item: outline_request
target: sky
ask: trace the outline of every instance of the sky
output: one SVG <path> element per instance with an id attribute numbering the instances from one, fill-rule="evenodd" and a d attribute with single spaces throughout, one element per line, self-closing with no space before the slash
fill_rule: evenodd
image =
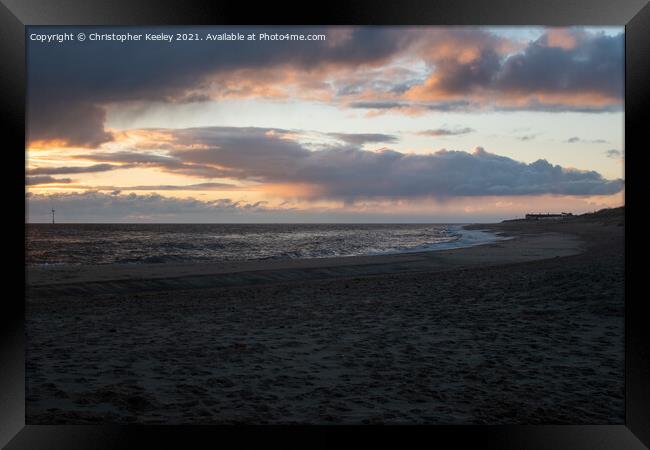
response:
<path id="1" fill-rule="evenodd" d="M 49 222 L 54 207 L 58 222 L 492 222 L 536 212 L 586 212 L 624 204 L 624 28 L 464 27 L 27 27 L 28 77 L 26 173 L 27 222 Z M 263 33 L 311 36 L 313 40 L 259 40 Z M 179 32 L 195 40 L 151 40 L 146 36 L 167 35 L 175 38 Z M 129 35 L 141 40 L 97 40 L 97 36 Z M 240 33 L 244 40 L 222 40 L 223 33 Z M 68 32 L 73 39 L 57 39 Z"/>

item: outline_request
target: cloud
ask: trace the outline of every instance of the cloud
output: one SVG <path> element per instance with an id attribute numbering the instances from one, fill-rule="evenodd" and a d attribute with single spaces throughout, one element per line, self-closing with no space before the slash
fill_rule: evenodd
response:
<path id="1" fill-rule="evenodd" d="M 500 56 L 497 52 L 490 48 L 484 48 L 472 59 L 466 62 L 460 61 L 454 58 L 447 58 L 437 61 L 436 69 L 431 77 L 428 81 L 430 87 L 443 92 L 446 96 L 452 94 L 459 95 L 464 95 L 478 88 L 482 88 L 491 84 L 495 78 L 500 69 Z"/>
<path id="2" fill-rule="evenodd" d="M 575 137 L 571 137 L 564 142 L 569 143 L 596 143 L 600 144 L 604 143 L 608 143 L 606 140 L 602 139 L 594 139 L 592 140 L 584 139 L 574 136 Z"/>
<path id="3" fill-rule="evenodd" d="M 388 111 L 396 111 L 408 114 L 421 114 L 428 111 L 440 111 L 445 112 L 468 111 L 475 108 L 480 108 L 480 105 L 471 103 L 465 100 L 456 100 L 454 101 L 432 102 L 425 103 L 421 102 L 389 101 L 358 101 L 349 103 L 348 107 L 355 109 L 363 109 L 374 110 L 375 112 Z"/>
<path id="4" fill-rule="evenodd" d="M 479 104 L 499 109 L 532 110 L 544 110 L 545 106 L 554 111 L 605 111 L 622 109 L 624 48 L 623 35 L 611 36 L 586 32 L 579 30 L 565 30 L 564 40 L 558 38 L 557 33 L 546 33 L 537 40 L 529 43 L 522 51 L 504 56 L 489 45 L 477 47 L 472 55 L 464 59 L 450 55 L 435 62 L 435 69 L 423 84 L 414 86 L 405 93 L 405 97 L 419 101 L 442 101 L 468 97 Z M 574 38 L 570 46 L 567 36 Z"/>
<path id="5" fill-rule="evenodd" d="M 37 100 L 32 97 L 28 99 L 28 115 L 27 134 L 30 145 L 36 145 L 39 141 L 48 142 L 55 142 L 60 146 L 67 146 L 96 147 L 113 139 L 113 135 L 104 129 L 104 124 L 106 120 L 106 112 L 102 105 L 71 97 L 67 100 L 56 95 L 44 95 Z"/>
<path id="6" fill-rule="evenodd" d="M 564 30 L 565 34 L 574 40 L 573 45 L 551 45 L 553 33 L 547 33 L 529 45 L 524 52 L 507 58 L 495 79 L 496 87 L 506 92 L 550 94 L 567 94 L 584 93 L 619 101 L 623 98 L 624 52 L 623 35 L 609 36 L 602 34 L 591 35 L 581 30 Z"/>
<path id="7" fill-rule="evenodd" d="M 340 75 L 332 82 L 333 92 L 336 97 L 362 97 L 370 92 L 376 95 L 384 94 L 389 96 L 402 94 L 415 85 L 419 84 L 423 81 L 423 77 L 420 72 L 402 67 L 382 67 L 375 69 L 367 69 Z"/>
<path id="8" fill-rule="evenodd" d="M 56 178 L 49 176 L 27 176 L 26 179 L 26 185 L 32 185 L 51 184 L 55 183 L 62 184 L 66 184 L 74 182 L 69 178 Z"/>
<path id="9" fill-rule="evenodd" d="M 301 131 L 272 128 L 241 127 L 199 127 L 182 129 L 157 130 L 152 136 L 170 145 L 165 155 L 125 151 L 113 152 L 95 151 L 77 157 L 113 165 L 141 165 L 159 168 L 166 172 L 207 179 L 229 179 L 248 184 L 260 184 L 262 190 L 284 185 L 281 196 L 314 200 L 338 200 L 354 202 L 366 199 L 408 199 L 428 197 L 443 198 L 473 196 L 570 195 L 578 196 L 610 195 L 623 190 L 623 180 L 607 180 L 596 172 L 566 168 L 541 160 L 528 164 L 488 152 L 479 147 L 472 152 L 445 150 L 424 154 L 407 154 L 384 148 L 374 151 L 364 150 L 362 145 L 367 142 L 381 142 L 392 139 L 393 135 L 375 134 L 332 134 L 340 141 L 311 148 L 301 143 Z M 250 187 L 225 183 L 210 182 L 184 185 L 92 186 L 79 187 L 106 190 L 242 190 Z M 461 133 L 468 129 L 440 129 L 433 132 Z M 50 177 L 49 182 L 59 181 Z M 69 169 L 59 168 L 61 173 Z"/>
<path id="10" fill-rule="evenodd" d="M 174 166 L 180 163 L 178 160 L 167 155 L 135 151 L 117 151 L 115 152 L 92 152 L 74 155 L 73 158 L 95 161 L 120 162 L 121 163 L 136 165 Z"/>
<path id="11" fill-rule="evenodd" d="M 226 183 L 196 183 L 198 184 L 182 185 L 152 185 L 126 186 L 113 189 L 124 190 L 139 190 L 156 191 L 187 190 L 196 190 L 200 191 L 213 190 L 229 190 L 238 189 L 239 187 L 235 185 Z"/>
<path id="12" fill-rule="evenodd" d="M 55 142 L 60 146 L 97 147 L 116 138 L 105 126 L 107 108 L 126 104 L 192 103 L 229 98 L 270 98 L 305 99 L 379 112 L 419 114 L 429 111 L 460 111 L 485 109 L 551 111 L 618 111 L 622 110 L 623 74 L 623 34 L 611 36 L 574 29 L 551 30 L 526 46 L 477 28 L 436 27 L 274 27 L 273 31 L 297 33 L 324 33 L 329 39 L 321 42 L 230 42 L 226 45 L 205 41 L 176 41 L 173 46 L 166 43 L 98 41 L 91 43 L 70 42 L 65 45 L 43 45 L 28 41 L 28 120 L 27 133 L 30 146 L 40 142 Z M 220 27 L 218 31 L 258 32 L 272 30 L 256 27 L 251 29 Z M 86 31 L 105 33 L 117 30 L 101 28 Z M 203 33 L 205 29 L 189 27 L 185 31 Z M 138 32 L 152 32 L 160 29 L 143 27 Z M 56 27 L 61 32 L 76 31 L 69 27 Z"/>
<path id="13" fill-rule="evenodd" d="M 207 183 L 200 183 L 185 185 L 147 185 L 125 186 L 83 186 L 82 188 L 91 190 L 104 191 L 113 191 L 117 192 L 128 191 L 200 191 L 223 190 L 241 190 L 243 187 L 232 184 L 224 183 L 215 183 L 209 182 Z"/>
<path id="14" fill-rule="evenodd" d="M 619 205 L 620 197 L 579 197 L 533 196 L 502 197 L 498 196 L 474 198 L 466 197 L 450 202 L 422 199 L 422 201 L 393 203 L 380 200 L 370 200 L 344 208 L 316 208 L 302 209 L 287 201 L 277 207 L 271 207 L 261 202 L 236 202 L 227 198 L 214 201 L 203 201 L 192 198 L 167 198 L 157 195 L 125 195 L 117 191 L 106 193 L 89 191 L 80 193 L 52 194 L 26 193 L 26 221 L 33 223 L 51 221 L 51 209 L 56 208 L 57 220 L 64 223 L 84 222 L 107 223 L 113 222 L 212 223 L 308 223 L 340 222 L 345 223 L 395 222 L 454 223 L 476 221 L 483 223 L 518 217 L 531 210 L 544 211 L 553 210 L 580 213 Z"/>
<path id="15" fill-rule="evenodd" d="M 178 41 L 174 43 L 130 42 L 126 45 L 115 41 L 96 41 L 91 44 L 74 42 L 56 46 L 36 44 L 28 40 L 28 138 L 30 142 L 42 140 L 60 140 L 64 145 L 94 147 L 113 138 L 105 128 L 105 106 L 110 103 L 146 101 L 185 102 L 204 101 L 218 95 L 235 95 L 243 83 L 256 87 L 255 77 L 270 77 L 280 86 L 287 83 L 282 74 L 291 71 L 304 74 L 322 72 L 340 67 L 356 67 L 381 64 L 400 52 L 417 36 L 413 33 L 405 33 L 395 28 L 381 28 L 273 27 L 273 32 L 340 34 L 347 31 L 348 37 L 343 40 L 302 42 L 298 41 L 266 42 L 230 42 L 223 44 L 205 41 Z M 218 27 L 219 32 L 253 32 L 270 31 L 266 28 Z M 108 33 L 117 30 L 98 28 L 85 30 L 88 35 L 93 32 Z M 186 27 L 187 33 L 206 33 L 204 28 Z M 138 32 L 158 32 L 158 28 L 138 27 Z M 58 32 L 76 32 L 74 27 L 57 27 Z M 278 69 L 274 74 L 268 69 Z"/>
<path id="16" fill-rule="evenodd" d="M 446 136 L 459 135 L 471 133 L 475 131 L 474 129 L 467 127 L 463 128 L 451 129 L 444 128 L 425 130 L 415 133 L 419 135 L 432 136 Z"/>
<path id="17" fill-rule="evenodd" d="M 329 135 L 333 137 L 346 143 L 358 145 L 362 145 L 366 143 L 393 143 L 399 140 L 396 136 L 384 134 L 368 133 L 330 133 Z"/>
<path id="18" fill-rule="evenodd" d="M 516 139 L 523 141 L 529 141 L 535 139 L 537 135 L 535 134 L 531 134 L 527 135 L 517 136 Z"/>
<path id="19" fill-rule="evenodd" d="M 221 199 L 210 201 L 203 201 L 190 198 L 181 199 L 165 197 L 158 194 L 139 195 L 134 193 L 123 195 L 118 192 L 108 194 L 94 191 L 87 191 L 82 193 L 62 193 L 46 195 L 30 193 L 27 198 L 27 216 L 29 221 L 38 221 L 46 217 L 51 208 L 55 208 L 62 221 L 70 222 L 83 221 L 117 221 L 121 222 L 177 219 L 181 217 L 193 221 L 206 221 L 235 220 L 239 217 L 254 217 L 267 211 L 263 202 L 250 203 L 238 202 L 228 199 Z"/>
<path id="20" fill-rule="evenodd" d="M 177 158 L 172 156 L 145 152 L 125 151 L 109 152 L 96 151 L 83 154 L 78 154 L 73 157 L 77 159 L 92 161 L 104 161 L 118 164 L 123 168 L 139 167 L 158 168 L 164 171 L 169 172 L 204 178 L 214 178 L 232 174 L 218 168 L 184 162 Z M 166 144 L 155 144 L 159 148 Z M 182 129 L 178 133 L 182 133 Z"/>
<path id="21" fill-rule="evenodd" d="M 487 152 L 479 146 L 473 153 L 443 150 L 427 154 L 406 154 L 387 149 L 368 151 L 353 145 L 336 145 L 313 151 L 306 148 L 296 141 L 284 139 L 261 128 L 206 127 L 181 130 L 169 132 L 193 143 L 201 143 L 200 147 L 170 152 L 174 159 L 208 170 L 214 169 L 220 176 L 263 183 L 290 183 L 312 186 L 311 197 L 352 201 L 367 198 L 410 198 L 428 196 L 443 197 L 499 195 L 611 195 L 623 189 L 623 180 L 606 180 L 598 172 L 569 169 L 541 160 L 528 164 Z"/>
<path id="22" fill-rule="evenodd" d="M 623 157 L 623 152 L 620 150 L 615 149 L 611 149 L 606 151 L 605 150 L 605 155 L 609 158 L 618 159 Z"/>
<path id="23" fill-rule="evenodd" d="M 46 175 L 67 174 L 90 173 L 110 171 L 130 167 L 130 166 L 106 164 L 95 164 L 97 165 L 85 166 L 63 167 L 41 167 L 32 169 L 28 171 L 28 174 L 33 175 Z"/>

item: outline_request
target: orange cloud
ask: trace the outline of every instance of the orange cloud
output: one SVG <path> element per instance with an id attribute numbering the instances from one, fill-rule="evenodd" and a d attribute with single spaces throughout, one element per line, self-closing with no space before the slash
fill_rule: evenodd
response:
<path id="1" fill-rule="evenodd" d="M 565 28 L 552 28 L 547 31 L 546 36 L 546 44 L 550 47 L 557 47 L 562 48 L 567 50 L 575 48 L 577 44 L 577 35 L 573 32 Z"/>
<path id="2" fill-rule="evenodd" d="M 275 198 L 279 198 L 287 200 L 302 200 L 319 197 L 322 194 L 321 189 L 314 185 L 303 183 L 268 183 L 261 186 L 261 190 L 270 197 Z"/>
<path id="3" fill-rule="evenodd" d="M 27 150 L 46 150 L 59 149 L 64 148 L 68 146 L 68 141 L 64 139 L 49 139 L 51 140 L 43 139 L 38 139 L 27 142 Z"/>

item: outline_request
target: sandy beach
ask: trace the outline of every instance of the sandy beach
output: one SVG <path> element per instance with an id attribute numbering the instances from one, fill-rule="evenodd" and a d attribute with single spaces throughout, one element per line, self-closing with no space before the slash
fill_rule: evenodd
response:
<path id="1" fill-rule="evenodd" d="M 32 424 L 116 422 L 193 424 L 212 423 L 302 423 L 325 424 L 398 423 L 443 424 L 611 424 L 624 422 L 624 218 L 620 213 L 555 221 L 519 222 L 471 226 L 476 229 L 490 230 L 510 239 L 470 248 L 395 255 L 203 264 L 170 264 L 38 267 L 27 270 L 26 423 Z"/>

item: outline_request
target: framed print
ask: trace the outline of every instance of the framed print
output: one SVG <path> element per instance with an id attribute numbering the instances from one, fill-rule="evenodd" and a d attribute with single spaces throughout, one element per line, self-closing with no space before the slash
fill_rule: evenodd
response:
<path id="1" fill-rule="evenodd" d="M 360 433 L 399 443 L 405 434 L 488 448 L 643 448 L 649 443 L 647 311 L 637 265 L 646 241 L 642 220 L 631 219 L 643 198 L 638 150 L 646 101 L 649 6 L 642 1 L 537 4 L 533 2 L 356 2 L 288 13 L 275 4 L 254 8 L 234 3 L 2 1 L 2 105 L 7 128 L 8 232 L 23 233 L 24 241 L 12 238 L 8 282 L 18 288 L 4 300 L 13 307 L 4 327 L 2 444 L 14 448 L 174 446 L 191 439 L 285 438 L 327 443 L 338 434 Z"/>

